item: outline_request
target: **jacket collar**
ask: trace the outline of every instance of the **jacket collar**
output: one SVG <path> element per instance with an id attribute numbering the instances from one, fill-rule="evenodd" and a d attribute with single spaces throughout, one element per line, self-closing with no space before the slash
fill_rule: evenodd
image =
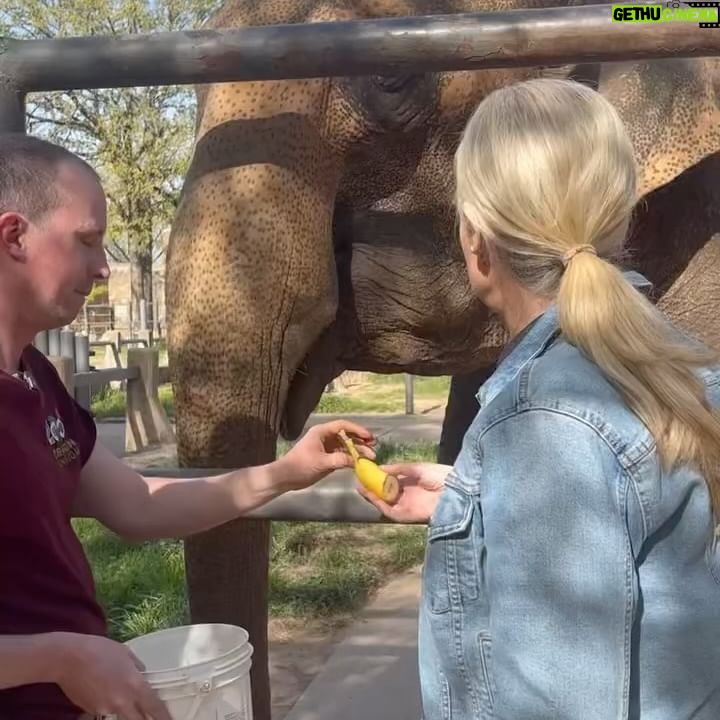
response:
<path id="1" fill-rule="evenodd" d="M 526 364 L 544 352 L 549 345 L 556 339 L 560 331 L 557 318 L 557 309 L 555 305 L 550 305 L 536 320 L 533 325 L 506 357 L 499 363 L 494 372 L 479 389 L 476 396 L 481 408 L 486 406 L 493 400 L 506 384 L 515 378 Z M 652 288 L 652 283 L 639 273 L 632 271 L 627 271 L 623 273 L 626 279 L 639 290 L 646 293 Z"/>

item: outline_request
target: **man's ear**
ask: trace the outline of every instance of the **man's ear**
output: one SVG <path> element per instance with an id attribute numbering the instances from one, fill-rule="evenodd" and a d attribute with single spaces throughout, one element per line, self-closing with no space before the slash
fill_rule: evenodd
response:
<path id="1" fill-rule="evenodd" d="M 0 213 L 0 251 L 14 259 L 20 261 L 24 261 L 26 256 L 26 235 L 29 225 L 28 221 L 20 214 L 15 212 L 8 212 L 4 213 Z"/>

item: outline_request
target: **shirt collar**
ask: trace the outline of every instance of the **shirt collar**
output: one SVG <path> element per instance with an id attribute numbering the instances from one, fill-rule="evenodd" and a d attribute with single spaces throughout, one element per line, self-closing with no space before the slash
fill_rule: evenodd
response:
<path id="1" fill-rule="evenodd" d="M 556 305 L 550 305 L 538 318 L 507 355 L 497 366 L 494 372 L 479 389 L 476 396 L 481 408 L 490 403 L 508 382 L 515 378 L 520 371 L 528 362 L 544 352 L 548 345 L 552 343 L 559 333 Z M 632 271 L 627 271 L 622 274 L 631 284 L 641 291 L 647 293 L 652 287 L 652 283 L 639 273 Z"/>

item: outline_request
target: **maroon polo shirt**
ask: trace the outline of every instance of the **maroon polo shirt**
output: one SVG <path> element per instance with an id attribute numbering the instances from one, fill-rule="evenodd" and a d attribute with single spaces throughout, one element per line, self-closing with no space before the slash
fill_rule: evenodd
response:
<path id="1" fill-rule="evenodd" d="M 0 372 L 0 635 L 45 633 L 55 631 L 102 635 L 107 632 L 104 614 L 95 597 L 95 589 L 90 567 L 70 521 L 81 470 L 91 453 L 96 439 L 94 420 L 67 392 L 55 370 L 42 353 L 30 346 L 23 352 L 20 377 Z M 75 720 L 81 713 L 54 684 L 36 684 L 0 691 L 0 719 L 8 720 Z"/>

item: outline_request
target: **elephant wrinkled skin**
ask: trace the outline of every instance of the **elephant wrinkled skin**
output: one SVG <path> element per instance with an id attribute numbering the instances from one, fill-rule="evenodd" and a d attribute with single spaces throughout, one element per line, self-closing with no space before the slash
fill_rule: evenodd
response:
<path id="1" fill-rule="evenodd" d="M 656 299 L 669 314 L 688 329 L 720 349 L 720 317 L 715 309 L 720 298 L 720 61 L 714 59 L 672 60 L 628 63 L 434 73 L 387 78 L 370 77 L 217 84 L 198 88 L 197 142 L 172 230 L 166 267 L 170 362 L 175 386 L 179 462 L 190 466 L 235 467 L 271 460 L 278 434 L 296 438 L 327 383 L 345 369 L 426 374 L 468 374 L 458 384 L 464 397 L 454 398 L 458 422 L 448 421 L 445 440 L 450 456 L 469 416 L 463 400 L 493 364 L 505 334 L 470 295 L 456 238 L 452 191 L 452 156 L 469 112 L 492 89 L 525 78 L 548 75 L 578 78 L 610 97 L 628 125 L 641 165 L 641 195 L 629 249 L 628 266 L 641 270 L 656 284 Z M 266 647 L 268 523 L 243 521 L 188 541 L 186 555 L 193 620 L 233 621 L 249 628 L 256 648 L 253 676 L 257 720 L 269 720 Z M 211 28 L 519 8 L 510 0 L 229 0 L 211 21 Z"/>

